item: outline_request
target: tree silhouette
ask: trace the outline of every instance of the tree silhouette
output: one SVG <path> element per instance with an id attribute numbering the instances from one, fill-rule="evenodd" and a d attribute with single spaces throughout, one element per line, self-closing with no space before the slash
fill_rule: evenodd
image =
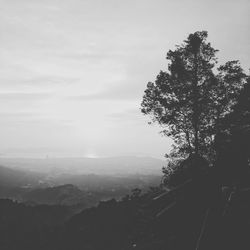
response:
<path id="1" fill-rule="evenodd" d="M 219 170 L 223 180 L 230 184 L 234 183 L 245 182 L 243 181 L 249 182 L 248 178 L 249 178 L 250 150 L 250 77 L 244 87 L 241 91 L 236 103 L 232 108 L 232 111 L 223 118 L 218 125 L 220 131 L 216 137 L 216 149 L 218 152 L 218 158 L 216 164 Z"/>
<path id="2" fill-rule="evenodd" d="M 224 117 L 231 109 L 241 89 L 245 82 L 246 76 L 237 61 L 231 61 L 221 66 L 216 70 L 215 66 L 217 65 L 216 51 L 207 40 L 207 31 L 202 31 L 190 34 L 183 44 L 176 46 L 175 51 L 169 50 L 166 58 L 169 62 L 167 71 L 161 71 L 154 82 L 149 82 L 145 91 L 141 105 L 141 110 L 143 114 L 150 115 L 153 122 L 159 123 L 163 128 L 164 134 L 173 138 L 178 147 L 177 149 L 178 153 L 183 153 L 201 155 L 208 155 L 211 150 L 214 141 L 214 137 L 218 129 L 216 125 L 218 121 Z"/>

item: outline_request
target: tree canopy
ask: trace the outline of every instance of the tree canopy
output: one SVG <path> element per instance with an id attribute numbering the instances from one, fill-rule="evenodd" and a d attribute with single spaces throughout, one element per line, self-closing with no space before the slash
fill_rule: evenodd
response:
<path id="1" fill-rule="evenodd" d="M 211 155 L 213 152 L 214 138 L 219 129 L 218 122 L 231 112 L 236 102 L 238 96 L 246 81 L 247 77 L 240 65 L 238 61 L 231 61 L 227 62 L 223 65 L 218 66 L 217 55 L 218 50 L 214 49 L 207 40 L 208 34 L 206 31 L 198 31 L 190 35 L 181 45 L 177 45 L 175 50 L 169 50 L 167 54 L 168 66 L 166 71 L 160 71 L 154 82 L 149 82 L 145 91 L 141 105 L 141 110 L 143 114 L 150 115 L 151 119 L 162 126 L 164 135 L 172 137 L 177 145 L 178 154 L 195 154 L 205 156 Z"/>

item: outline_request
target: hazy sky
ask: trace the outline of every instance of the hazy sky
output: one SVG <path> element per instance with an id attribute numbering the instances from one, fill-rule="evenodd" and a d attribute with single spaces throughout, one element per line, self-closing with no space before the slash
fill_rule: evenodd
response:
<path id="1" fill-rule="evenodd" d="M 189 33 L 199 30 L 207 30 L 212 46 L 220 50 L 218 56 L 221 62 L 233 59 L 239 59 L 246 70 L 250 67 L 250 0 L 244 0 L 116 0 L 0 0 L 0 153 L 5 156 L 91 156 L 143 155 L 161 157 L 168 151 L 171 141 L 159 135 L 160 127 L 147 125 L 149 118 L 140 114 L 140 104 L 147 82 L 153 81 L 161 69 L 165 69 L 167 65 L 165 57 L 167 51 L 183 41 Z"/>

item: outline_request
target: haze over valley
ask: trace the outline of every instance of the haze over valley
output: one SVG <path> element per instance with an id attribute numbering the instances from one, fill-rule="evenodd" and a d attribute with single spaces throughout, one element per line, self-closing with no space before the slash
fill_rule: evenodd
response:
<path id="1" fill-rule="evenodd" d="M 250 0 L 38 0 L 0 0 L 0 234 L 0 250 L 215 250 L 250 250 L 250 245 L 250 14 Z"/>
<path id="2" fill-rule="evenodd" d="M 29 204 L 33 204 L 62 205 L 71 207 L 73 211 L 97 205 L 101 201 L 113 198 L 120 199 L 130 193 L 133 189 L 138 188 L 145 191 L 151 187 L 159 185 L 161 178 L 161 169 L 165 163 L 161 160 L 147 157 L 116 157 L 112 158 L 57 158 L 33 159 L 27 158 L 0 158 L 0 198 L 8 198 Z"/>

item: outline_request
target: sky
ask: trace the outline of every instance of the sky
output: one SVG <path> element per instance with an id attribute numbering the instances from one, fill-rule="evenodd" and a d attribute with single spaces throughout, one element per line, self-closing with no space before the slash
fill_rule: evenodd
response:
<path id="1" fill-rule="evenodd" d="M 125 0 L 0 0 L 0 156 L 7 157 L 104 157 L 127 155 L 134 156 L 147 156 L 161 158 L 168 152 L 172 143 L 171 139 L 160 135 L 161 128 L 156 125 L 149 125 L 150 118 L 140 113 L 140 105 L 147 81 L 154 81 L 159 71 L 167 68 L 166 54 L 169 49 L 174 49 L 175 45 L 182 43 L 190 33 L 200 30 L 208 30 L 208 39 L 214 48 L 219 49 L 218 57 L 220 63 L 235 59 L 240 60 L 242 66 L 247 72 L 250 67 L 250 0 Z"/>

